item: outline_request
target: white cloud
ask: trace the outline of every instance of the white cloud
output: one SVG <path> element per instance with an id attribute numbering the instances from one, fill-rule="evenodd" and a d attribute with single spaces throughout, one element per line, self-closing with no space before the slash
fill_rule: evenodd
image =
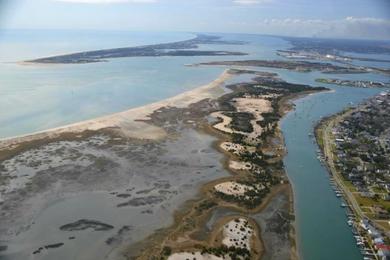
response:
<path id="1" fill-rule="evenodd" d="M 280 34 L 292 36 L 317 37 L 351 38 L 383 39 L 390 39 L 390 20 L 366 17 L 361 18 L 353 17 L 346 17 L 343 19 L 332 20 L 312 19 L 296 19 L 292 18 L 280 19 L 266 19 L 258 22 L 257 26 L 257 30 L 262 33 L 271 34 Z"/>
<path id="2" fill-rule="evenodd" d="M 251 5 L 267 3 L 272 2 L 272 0 L 233 0 L 233 3 L 241 5 Z"/>
<path id="3" fill-rule="evenodd" d="M 158 1 L 156 0 L 54 0 L 59 2 L 76 3 L 95 4 L 103 4 L 120 3 L 154 3 Z"/>

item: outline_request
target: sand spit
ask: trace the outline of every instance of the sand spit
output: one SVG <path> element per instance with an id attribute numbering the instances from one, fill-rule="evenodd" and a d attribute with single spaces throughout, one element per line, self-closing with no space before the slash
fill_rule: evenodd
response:
<path id="1" fill-rule="evenodd" d="M 107 128 L 117 128 L 124 136 L 133 138 L 157 140 L 166 137 L 166 132 L 161 128 L 145 122 L 149 119 L 150 114 L 159 109 L 165 107 L 175 107 L 182 108 L 205 99 L 209 99 L 218 97 L 225 92 L 220 87 L 233 76 L 228 70 L 225 70 L 217 79 L 210 83 L 190 91 L 185 92 L 171 98 L 164 100 L 110 115 L 98 118 L 47 130 L 27 135 L 12 138 L 0 139 L 0 150 L 12 148 L 12 147 L 21 143 L 47 138 L 55 138 L 65 133 L 81 133 L 88 130 L 96 131 Z"/>

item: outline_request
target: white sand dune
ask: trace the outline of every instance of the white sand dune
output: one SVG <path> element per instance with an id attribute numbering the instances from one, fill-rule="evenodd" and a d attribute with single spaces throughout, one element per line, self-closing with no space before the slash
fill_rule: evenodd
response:
<path id="1" fill-rule="evenodd" d="M 238 98 L 234 99 L 235 103 L 235 107 L 236 107 L 238 112 L 242 112 L 251 113 L 254 117 L 254 119 L 250 121 L 253 128 L 252 134 L 251 132 L 248 136 L 249 141 L 250 140 L 256 140 L 256 139 L 263 131 L 262 127 L 256 122 L 261 121 L 263 120 L 262 113 L 271 112 L 272 112 L 272 106 L 270 101 L 266 99 L 262 98 L 245 97 L 243 98 Z"/>

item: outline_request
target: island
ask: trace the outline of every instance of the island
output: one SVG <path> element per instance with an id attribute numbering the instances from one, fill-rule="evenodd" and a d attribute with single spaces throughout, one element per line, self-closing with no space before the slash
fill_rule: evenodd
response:
<path id="1" fill-rule="evenodd" d="M 370 72 L 369 69 L 363 67 L 349 66 L 340 66 L 334 65 L 330 63 L 314 62 L 304 61 L 295 61 L 286 60 L 288 61 L 280 60 L 238 60 L 236 61 L 222 61 L 208 62 L 197 64 L 195 65 L 202 65 L 235 66 L 244 66 L 259 67 L 274 68 L 291 70 L 300 72 L 304 72 L 319 71 L 323 73 L 332 74 L 347 74 L 366 73 Z"/>
<path id="2" fill-rule="evenodd" d="M 387 64 L 390 60 L 370 58 L 359 57 L 343 55 L 338 53 L 334 51 L 326 52 L 322 52 L 315 50 L 278 50 L 277 53 L 279 56 L 290 59 L 311 60 L 315 60 L 330 61 L 350 64 L 354 61 L 382 62 Z"/>
<path id="3" fill-rule="evenodd" d="M 283 37 L 281 38 L 289 42 L 292 46 L 290 49 L 277 51 L 277 55 L 292 60 L 316 60 L 324 62 L 333 62 L 340 63 L 348 67 L 352 67 L 365 70 L 368 72 L 380 73 L 381 74 L 390 75 L 390 70 L 386 68 L 374 67 L 370 65 L 366 66 L 357 65 L 353 65 L 353 61 L 384 63 L 389 63 L 390 60 L 373 57 L 368 57 L 350 54 L 352 53 L 373 54 L 390 54 L 390 44 L 388 41 L 372 40 L 359 40 L 337 39 L 306 38 L 288 37 Z"/>
<path id="4" fill-rule="evenodd" d="M 337 85 L 353 87 L 362 88 L 390 88 L 390 83 L 380 82 L 369 81 L 361 80 L 346 80 L 336 79 L 318 78 L 320 79 L 316 79 L 316 82 L 327 84 L 333 84 Z"/>
<path id="5" fill-rule="evenodd" d="M 25 61 L 25 62 L 30 63 L 61 64 L 76 64 L 89 63 L 102 62 L 108 59 L 130 57 L 148 57 L 171 56 L 237 56 L 247 55 L 246 53 L 233 51 L 218 51 L 196 50 L 200 44 L 229 44 L 238 45 L 243 44 L 243 42 L 235 41 L 230 41 L 220 40 L 221 37 L 208 35 L 197 35 L 195 38 L 188 40 L 176 42 L 142 46 L 121 48 L 108 49 L 92 51 L 88 51 L 55 56 L 47 57 Z"/>
<path id="6" fill-rule="evenodd" d="M 294 51 L 298 51 L 315 52 L 322 54 L 340 54 L 345 52 L 349 53 L 352 52 L 366 54 L 390 54 L 390 45 L 389 41 L 381 40 L 367 40 L 345 39 L 314 38 L 302 37 L 280 37 L 288 42 L 293 46 L 290 50 Z"/>

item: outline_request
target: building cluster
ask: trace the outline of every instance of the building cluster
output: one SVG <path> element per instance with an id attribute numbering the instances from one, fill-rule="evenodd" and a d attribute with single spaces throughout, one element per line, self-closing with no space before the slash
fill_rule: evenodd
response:
<path id="1" fill-rule="evenodd" d="M 318 82 L 328 84 L 334 84 L 338 85 L 345 86 L 360 88 L 390 88 L 390 83 L 372 81 L 358 80 L 352 80 L 336 79 L 320 78 L 315 80 Z"/>
<path id="2" fill-rule="evenodd" d="M 373 225 L 371 221 L 367 219 L 362 219 L 359 224 L 360 224 L 360 228 L 364 230 L 365 234 L 365 237 L 368 237 L 372 242 L 373 246 L 375 249 L 379 258 L 385 260 L 390 259 L 390 246 L 386 245 L 385 241 L 386 239 L 377 228 Z M 360 240 L 364 240 L 364 238 L 360 237 L 355 237 L 358 241 Z"/>
<path id="3" fill-rule="evenodd" d="M 352 183 L 361 197 L 366 197 L 378 202 L 378 204 L 372 205 L 372 211 L 375 219 L 390 219 L 390 208 L 385 208 L 380 201 L 390 201 L 390 92 L 384 92 L 379 95 L 371 99 L 352 111 L 338 126 L 333 129 L 335 140 L 336 165 L 339 171 L 343 174 L 344 178 Z"/>
<path id="4" fill-rule="evenodd" d="M 308 51 L 303 50 L 299 51 L 291 50 L 284 51 L 286 50 L 278 50 L 277 55 L 287 58 L 292 59 L 297 59 L 318 60 L 331 61 L 346 62 L 350 62 L 353 60 L 349 57 L 339 56 L 340 55 L 332 54 L 325 54 L 315 51 L 312 50 Z"/>
<path id="5" fill-rule="evenodd" d="M 356 108 L 352 109 L 333 129 L 333 134 L 335 138 L 334 146 L 335 162 L 338 172 L 342 174 L 344 179 L 353 185 L 353 193 L 360 197 L 358 200 L 359 205 L 366 216 L 358 222 L 354 223 L 356 218 L 352 217 L 349 224 L 354 226 L 353 230 L 356 241 L 365 259 L 390 259 L 389 232 L 385 232 L 388 228 L 383 229 L 383 225 L 378 226 L 377 223 L 390 225 L 390 113 L 390 92 L 382 92 L 382 93 L 368 100 Z"/>

